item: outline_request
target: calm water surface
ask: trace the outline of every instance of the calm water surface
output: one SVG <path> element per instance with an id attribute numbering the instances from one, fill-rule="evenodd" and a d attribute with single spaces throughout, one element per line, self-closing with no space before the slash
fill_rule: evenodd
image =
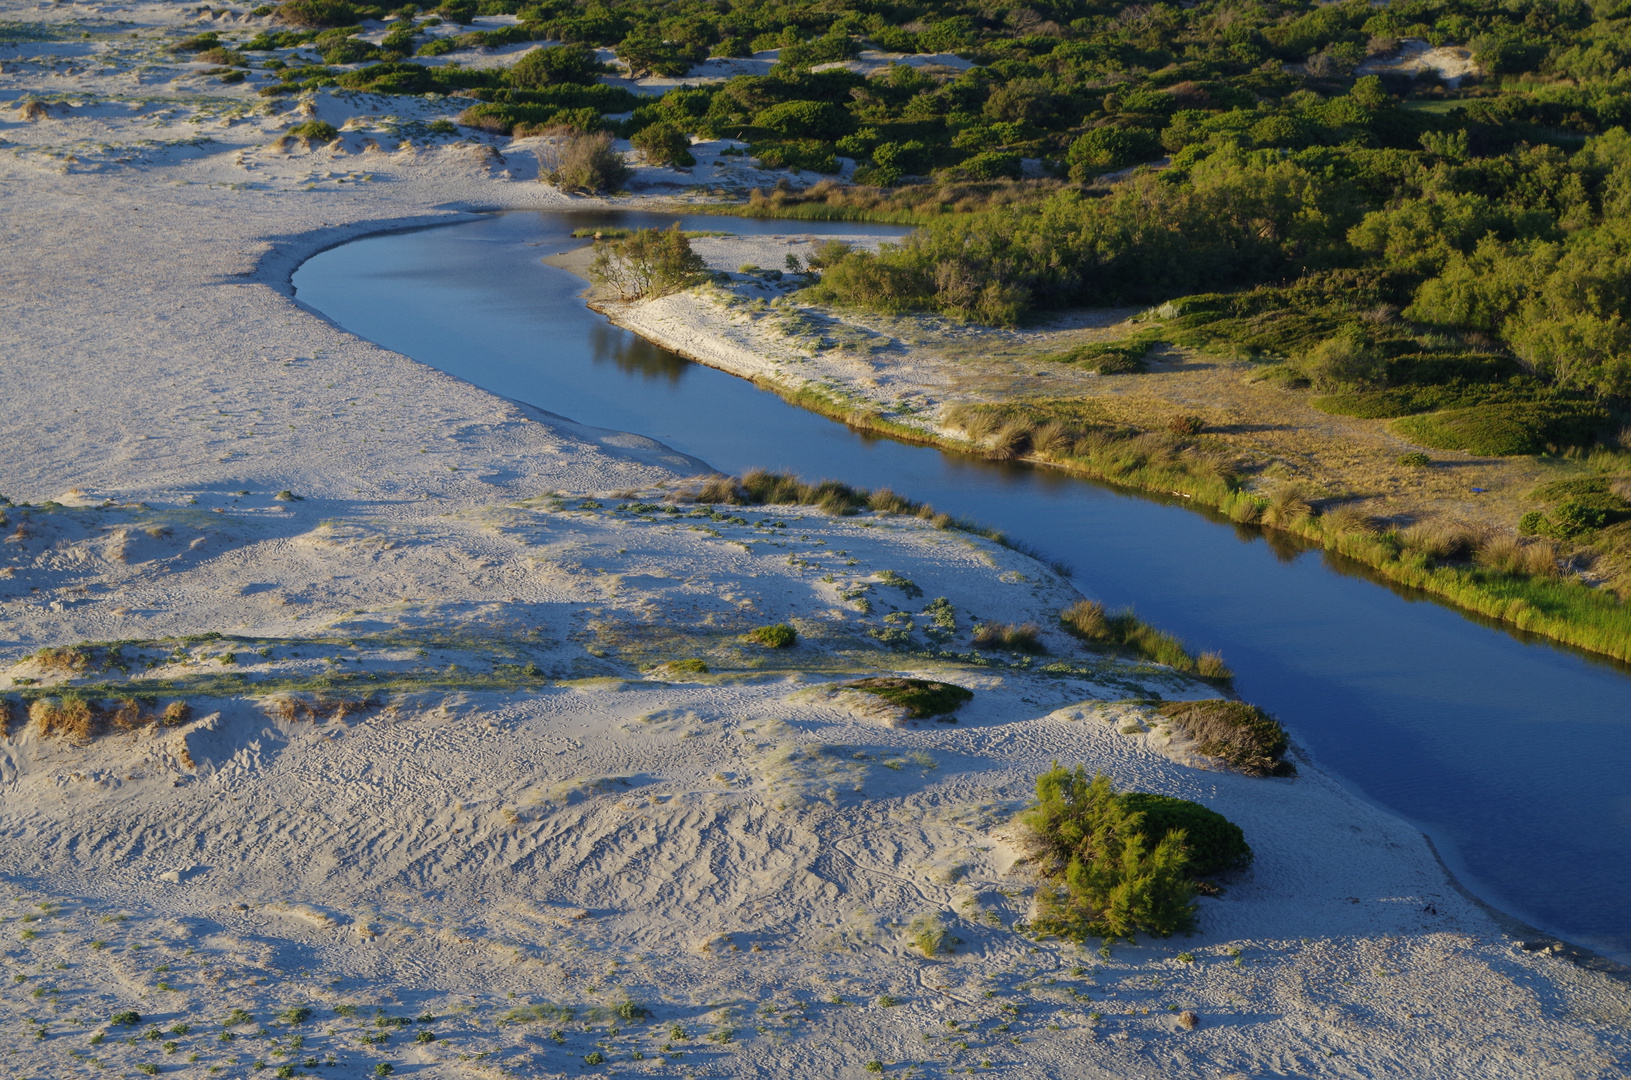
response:
<path id="1" fill-rule="evenodd" d="M 294 275 L 299 298 L 351 331 L 492 391 L 589 424 L 645 434 L 733 474 L 757 466 L 895 489 L 1006 531 L 1075 566 L 1081 591 L 1110 605 L 1134 604 L 1141 615 L 1199 648 L 1221 648 L 1234 669 L 1240 694 L 1278 714 L 1319 765 L 1425 830 L 1465 884 L 1491 903 L 1563 937 L 1631 963 L 1631 679 L 1624 668 L 1480 624 L 1438 604 L 1404 595 L 1315 553 L 1301 553 L 1175 506 L 1023 466 L 999 465 L 866 436 L 792 406 L 744 381 L 688 362 L 608 324 L 579 301 L 581 281 L 538 260 L 577 245 L 568 234 L 584 225 L 666 225 L 672 217 L 634 213 L 554 214 L 515 212 L 446 227 L 364 238 L 315 256 Z M 805 223 L 707 217 L 683 219 L 685 227 L 763 233 L 799 232 Z M 890 231 L 875 225 L 822 225 L 823 234 Z"/>

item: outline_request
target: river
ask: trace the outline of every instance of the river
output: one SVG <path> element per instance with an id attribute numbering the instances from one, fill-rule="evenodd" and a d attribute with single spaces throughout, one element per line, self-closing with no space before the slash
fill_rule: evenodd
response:
<path id="1" fill-rule="evenodd" d="M 295 272 L 297 298 L 350 331 L 499 394 L 596 426 L 641 433 L 734 474 L 756 466 L 895 490 L 1018 537 L 1075 568 L 1078 589 L 1110 606 L 1133 605 L 1141 616 L 1198 648 L 1223 650 L 1241 695 L 1278 715 L 1316 765 L 1426 831 L 1464 886 L 1531 925 L 1631 964 L 1631 680 L 1625 667 L 1520 636 L 1371 579 L 1359 568 L 1174 505 L 1020 464 L 999 464 L 863 434 L 793 406 L 741 379 L 684 360 L 606 322 L 582 304 L 582 281 L 539 260 L 578 245 L 569 232 L 580 227 L 667 225 L 671 214 L 508 212 L 448 226 L 366 237 L 320 253 Z M 680 218 L 686 228 L 762 233 L 877 234 L 887 227 L 708 217 Z"/>

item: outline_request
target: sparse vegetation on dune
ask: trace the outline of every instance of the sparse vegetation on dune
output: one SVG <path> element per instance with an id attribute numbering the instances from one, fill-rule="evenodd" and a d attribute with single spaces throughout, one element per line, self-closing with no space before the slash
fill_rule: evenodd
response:
<path id="1" fill-rule="evenodd" d="M 934 680 L 895 676 L 878 676 L 842 684 L 843 688 L 868 693 L 903 709 L 911 719 L 922 719 L 949 717 L 974 697 L 973 692 L 964 687 Z"/>

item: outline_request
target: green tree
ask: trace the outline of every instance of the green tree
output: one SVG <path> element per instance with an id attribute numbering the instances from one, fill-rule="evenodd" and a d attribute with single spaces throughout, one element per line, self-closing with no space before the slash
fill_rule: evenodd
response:
<path id="1" fill-rule="evenodd" d="M 1034 867 L 1050 887 L 1037 894 L 1042 913 L 1037 928 L 1077 940 L 1093 935 L 1108 940 L 1128 939 L 1138 931 L 1164 936 L 1193 927 L 1195 915 L 1194 888 L 1186 875 L 1188 856 L 1183 830 L 1168 832 L 1151 844 L 1143 828 L 1144 815 L 1121 799 L 1103 772 L 1089 780 L 1082 766 L 1070 770 L 1056 764 L 1036 780 L 1037 802 L 1020 816 Z"/>
<path id="2" fill-rule="evenodd" d="M 683 289 L 699 281 L 706 271 L 706 264 L 691 248 L 688 240 L 677 224 L 667 230 L 641 229 L 623 239 L 599 242 L 595 245 L 596 257 L 590 269 L 591 279 L 597 284 L 616 292 L 625 301 L 658 297 Z"/>

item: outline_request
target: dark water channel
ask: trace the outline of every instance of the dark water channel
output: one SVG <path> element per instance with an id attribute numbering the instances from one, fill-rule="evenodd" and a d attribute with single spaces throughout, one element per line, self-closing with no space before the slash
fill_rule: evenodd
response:
<path id="1" fill-rule="evenodd" d="M 1223 649 L 1243 696 L 1277 713 L 1320 766 L 1428 832 L 1463 883 L 1492 904 L 1562 937 L 1631 964 L 1631 681 L 1625 668 L 1482 624 L 1434 602 L 1404 595 L 1313 552 L 1302 553 L 1182 508 L 1023 466 L 1000 465 L 866 436 L 790 405 L 736 377 L 688 362 L 617 328 L 582 305 L 578 278 L 541 264 L 539 257 L 572 248 L 571 230 L 586 225 L 667 224 L 671 217 L 633 213 L 555 214 L 514 212 L 452 226 L 363 238 L 315 256 L 294 275 L 299 299 L 357 334 L 497 393 L 589 424 L 645 434 L 733 474 L 758 466 L 894 489 L 1006 531 L 1073 565 L 1081 591 L 1110 605 L 1134 604 L 1141 615 L 1198 647 Z M 763 233 L 803 232 L 805 223 L 707 217 L 685 220 L 685 227 Z M 879 226 L 820 225 L 822 234 L 886 231 Z"/>

